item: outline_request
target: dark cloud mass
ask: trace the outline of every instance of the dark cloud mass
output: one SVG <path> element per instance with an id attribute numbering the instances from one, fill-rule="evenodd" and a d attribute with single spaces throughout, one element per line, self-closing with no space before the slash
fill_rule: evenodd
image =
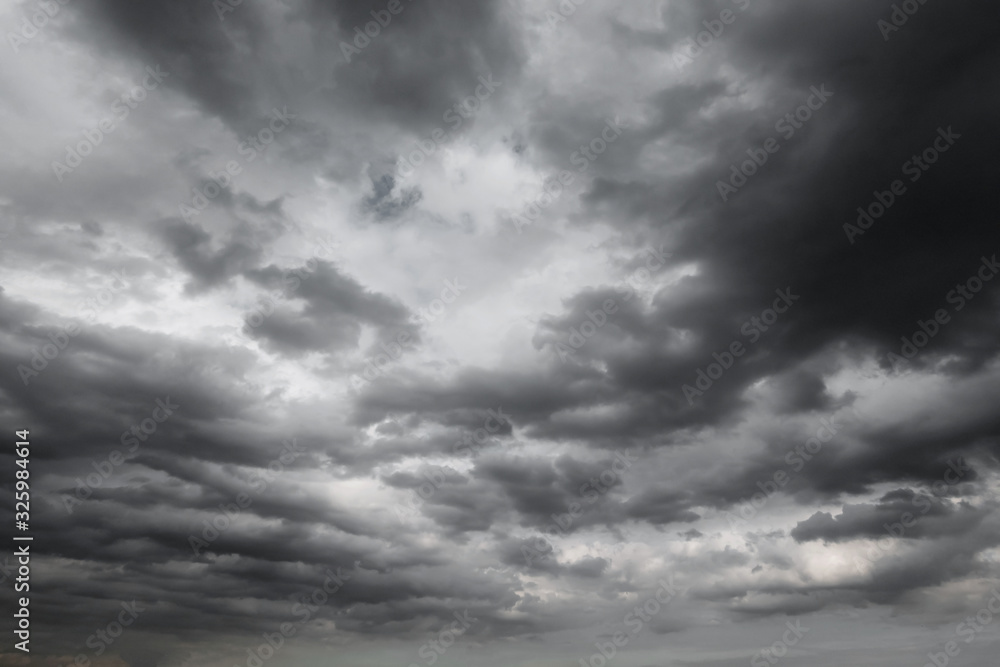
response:
<path id="1" fill-rule="evenodd" d="M 809 0 L 192 1 L 59 0 L 5 5 L 0 107 L 0 416 L 13 446 L 28 429 L 30 464 L 16 445 L 7 450 L 0 485 L 9 500 L 28 486 L 30 511 L 4 503 L 9 548 L 0 556 L 7 643 L 0 650 L 0 666 L 191 667 L 346 665 L 659 665 L 864 664 L 888 667 L 995 662 L 1000 536 L 1000 227 L 993 180 L 996 174 L 1000 5 L 984 1 Z M 13 631 L 21 596 L 30 597 L 30 649 Z M 18 580 L 16 547 L 30 543 L 30 582 Z"/>

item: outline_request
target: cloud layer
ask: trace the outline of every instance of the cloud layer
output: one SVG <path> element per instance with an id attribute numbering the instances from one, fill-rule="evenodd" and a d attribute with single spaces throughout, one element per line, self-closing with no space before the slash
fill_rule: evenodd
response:
<path id="1" fill-rule="evenodd" d="M 734 665 L 767 658 L 793 621 L 809 628 L 783 658 L 817 664 L 917 665 L 955 639 L 969 665 L 996 653 L 989 623 L 965 642 L 961 622 L 985 608 L 997 582 L 1000 352 L 1000 247 L 994 189 L 1000 9 L 991 3 L 742 0 L 609 2 L 239 2 L 77 0 L 33 26 L 35 4 L 9 2 L 0 12 L 9 50 L 0 67 L 5 155 L 0 160 L 0 407 L 7 428 L 31 431 L 32 656 L 5 646 L 0 664 L 201 667 L 246 664 L 268 636 L 285 638 L 268 664 L 592 664 L 608 644 L 622 665 Z M 101 639 L 125 603 L 141 610 L 120 638 Z M 2 486 L 14 494 L 13 456 Z"/>

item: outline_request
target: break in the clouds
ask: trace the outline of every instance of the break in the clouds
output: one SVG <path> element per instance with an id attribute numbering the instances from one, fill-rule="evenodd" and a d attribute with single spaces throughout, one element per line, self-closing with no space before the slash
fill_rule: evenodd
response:
<path id="1" fill-rule="evenodd" d="M 1 3 L 0 114 L 0 415 L 8 440 L 3 477 L 5 535 L 15 537 L 16 431 L 30 430 L 30 578 L 18 592 L 16 542 L 1 553 L 5 628 L 0 664 L 97 667 L 545 665 L 693 666 L 990 664 L 998 648 L 1000 504 L 1000 231 L 995 193 L 1000 13 L 995 3 L 902 0 L 437 0 L 181 0 L 35 0 Z M 29 598 L 30 645 L 13 633 L 21 596 Z"/>

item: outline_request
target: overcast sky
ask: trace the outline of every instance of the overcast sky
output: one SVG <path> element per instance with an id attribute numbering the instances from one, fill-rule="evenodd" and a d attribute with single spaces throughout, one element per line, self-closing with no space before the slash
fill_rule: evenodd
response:
<path id="1" fill-rule="evenodd" d="M 989 0 L 378 0 L 0 0 L 0 422 L 8 432 L 31 429 L 31 656 L 15 649 L 7 621 L 0 665 L 126 667 L 465 667 L 914 666 L 985 665 L 997 656 L 1000 603 L 1000 277 L 997 190 L 1000 6 Z M 14 610 L 12 548 L 4 548 L 4 615 Z M 4 498 L 14 498 L 14 457 L 4 450 Z M 13 502 L 4 501 L 5 536 L 14 532 Z"/>

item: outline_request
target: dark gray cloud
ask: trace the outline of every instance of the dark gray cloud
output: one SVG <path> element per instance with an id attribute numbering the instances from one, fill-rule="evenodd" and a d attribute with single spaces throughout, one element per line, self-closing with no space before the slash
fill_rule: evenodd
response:
<path id="1" fill-rule="evenodd" d="M 8 151 L 0 163 L 0 413 L 8 427 L 31 429 L 32 620 L 39 661 L 69 662 L 131 599 L 144 608 L 139 622 L 108 650 L 104 665 L 229 665 L 283 623 L 302 617 L 303 601 L 341 567 L 347 582 L 312 610 L 274 664 L 317 664 L 335 649 L 349 662 L 427 664 L 432 639 L 463 610 L 477 619 L 441 663 L 512 664 L 583 658 L 629 624 L 668 576 L 684 582 L 681 594 L 640 625 L 643 643 L 627 646 L 637 664 L 745 664 L 793 618 L 821 629 L 802 646 L 816 664 L 916 664 L 982 605 L 996 579 L 998 458 L 997 213 L 993 190 L 1000 9 L 988 2 L 924 4 L 890 33 L 893 2 L 732 0 L 627 3 L 412 2 L 317 0 L 259 3 L 79 0 L 19 48 L 0 74 Z M 54 179 L 51 164 L 82 144 L 147 64 L 169 72 L 164 85 L 94 144 L 66 179 Z M 447 117 L 489 75 L 502 84 L 475 115 L 450 128 Z M 288 109 L 291 122 L 251 159 L 242 144 L 265 128 L 273 109 Z M 397 171 L 397 159 L 434 142 L 413 174 Z M 548 200 L 538 197 L 563 169 L 575 182 Z M 540 201 L 531 225 L 515 230 L 508 216 Z M 198 204 L 233 159 L 241 171 Z M 441 291 L 445 279 L 470 285 L 458 295 Z M 28 665 L 5 648 L 0 663 Z M 16 28 L 25 5 L 5 15 Z M 874 218 L 857 227 L 859 206 Z"/>
<path id="2" fill-rule="evenodd" d="M 411 314 L 405 306 L 384 295 L 368 292 L 361 284 L 340 272 L 332 263 L 314 258 L 303 266 L 285 270 L 273 265 L 247 271 L 245 276 L 258 285 L 270 289 L 292 302 L 301 301 L 301 306 L 278 303 L 266 294 L 263 307 L 247 314 L 244 331 L 253 338 L 262 339 L 274 349 L 293 354 L 309 351 L 334 351 L 340 348 L 358 346 L 363 325 L 376 329 L 379 341 L 390 342 L 403 333 L 411 344 L 419 341 L 418 328 L 411 320 Z"/>
<path id="3" fill-rule="evenodd" d="M 805 521 L 799 523 L 791 532 L 791 536 L 800 542 L 820 539 L 837 542 L 859 538 L 888 537 L 916 539 L 966 533 L 974 529 L 991 512 L 987 509 L 978 509 L 964 503 L 957 504 L 926 494 L 918 494 L 909 489 L 903 489 L 886 495 L 876 504 L 846 505 L 840 515 L 835 517 L 828 513 L 818 512 Z"/>

